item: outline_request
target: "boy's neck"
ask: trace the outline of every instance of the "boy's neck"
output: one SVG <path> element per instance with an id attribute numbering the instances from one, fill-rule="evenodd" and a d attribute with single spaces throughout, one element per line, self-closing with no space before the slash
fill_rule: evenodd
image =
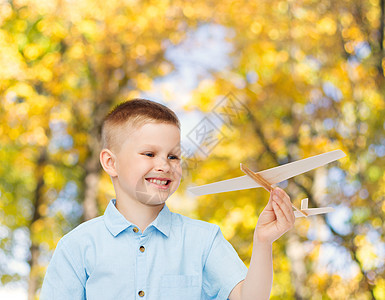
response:
<path id="1" fill-rule="evenodd" d="M 121 214 L 130 222 L 134 224 L 139 227 L 142 233 L 143 233 L 150 223 L 151 224 L 155 220 L 159 213 L 165 205 L 164 203 L 159 205 L 153 206 L 148 206 L 138 202 L 130 202 L 119 200 L 117 197 L 116 202 L 116 207 Z"/>

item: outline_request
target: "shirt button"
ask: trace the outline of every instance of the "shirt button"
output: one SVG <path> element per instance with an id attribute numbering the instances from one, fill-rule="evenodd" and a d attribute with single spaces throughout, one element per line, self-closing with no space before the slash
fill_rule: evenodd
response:
<path id="1" fill-rule="evenodd" d="M 139 251 L 143 253 L 145 251 L 145 247 L 144 246 L 140 246 L 139 250 L 141 250 Z"/>
<path id="2" fill-rule="evenodd" d="M 139 230 L 137 227 L 134 227 L 133 230 L 136 234 Z"/>
<path id="3" fill-rule="evenodd" d="M 139 291 L 138 294 L 140 297 L 144 297 L 145 294 L 144 291 Z"/>

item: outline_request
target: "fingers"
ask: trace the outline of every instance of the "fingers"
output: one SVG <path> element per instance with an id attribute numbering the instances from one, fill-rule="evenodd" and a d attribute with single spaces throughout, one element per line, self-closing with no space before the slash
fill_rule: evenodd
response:
<path id="1" fill-rule="evenodd" d="M 295 220 L 295 216 L 293 211 L 291 202 L 289 197 L 286 192 L 279 188 L 275 188 L 272 192 L 272 204 L 275 212 L 277 216 L 277 220 L 280 221 L 280 220 L 286 223 L 290 224 L 290 227 L 294 224 Z"/>
<path id="2" fill-rule="evenodd" d="M 281 208 L 277 203 L 278 202 L 272 201 L 273 202 L 272 207 L 273 205 L 274 212 L 276 216 L 278 223 L 282 223 L 283 222 L 288 224 L 289 222 L 289 221 L 285 215 L 285 214 Z"/>
<path id="3" fill-rule="evenodd" d="M 273 210 L 272 202 L 273 203 L 272 197 L 273 193 L 271 193 L 269 199 L 269 200 L 267 204 L 264 209 L 265 210 Z"/>

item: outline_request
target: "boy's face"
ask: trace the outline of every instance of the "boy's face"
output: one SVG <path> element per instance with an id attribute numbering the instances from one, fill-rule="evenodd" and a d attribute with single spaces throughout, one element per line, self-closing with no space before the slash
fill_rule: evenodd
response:
<path id="1" fill-rule="evenodd" d="M 180 131 L 176 125 L 164 123 L 148 123 L 138 128 L 131 128 L 130 133 L 125 135 L 119 150 L 116 154 L 116 175 L 114 181 L 117 197 L 140 202 L 146 205 L 156 205 L 163 204 L 171 194 L 175 192 L 180 183 L 181 177 L 180 148 Z"/>

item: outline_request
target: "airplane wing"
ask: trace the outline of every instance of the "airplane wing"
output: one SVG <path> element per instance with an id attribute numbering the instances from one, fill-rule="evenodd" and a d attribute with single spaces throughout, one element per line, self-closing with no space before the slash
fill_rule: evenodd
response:
<path id="1" fill-rule="evenodd" d="M 335 150 L 307 158 L 269 169 L 259 172 L 258 173 L 271 184 L 275 184 L 303 173 L 319 167 L 339 159 L 347 155 L 341 150 Z M 262 187 L 246 174 L 245 176 L 238 177 L 205 185 L 193 187 L 189 187 L 187 190 L 197 196 L 217 193 L 233 191 L 245 189 Z"/>
<path id="2" fill-rule="evenodd" d="M 315 208 L 305 209 L 301 209 L 301 211 L 306 213 L 309 216 L 315 215 L 328 213 L 334 211 L 334 208 L 330 207 L 323 207 L 319 208 Z M 304 215 L 297 211 L 294 211 L 295 216 L 296 218 L 305 217 Z"/>

